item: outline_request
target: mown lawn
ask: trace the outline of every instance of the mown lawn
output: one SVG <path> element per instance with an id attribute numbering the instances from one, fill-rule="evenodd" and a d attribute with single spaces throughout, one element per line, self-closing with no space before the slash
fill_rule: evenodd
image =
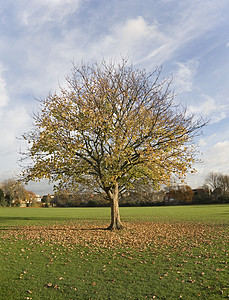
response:
<path id="1" fill-rule="evenodd" d="M 127 228 L 118 232 L 111 232 L 104 230 L 109 223 L 110 210 L 106 208 L 4 208 L 0 208 L 0 299 L 176 299 L 227 299 L 229 294 L 228 277 L 228 239 L 229 205 L 213 205 L 208 206 L 149 207 L 139 208 L 121 208 L 121 216 Z"/>
<path id="2" fill-rule="evenodd" d="M 0 208 L 0 228 L 7 226 L 30 225 L 45 225 L 65 223 L 73 221 L 87 220 L 91 221 L 98 220 L 103 220 L 109 223 L 110 215 L 110 208 L 105 208 Z M 229 205 L 225 204 L 226 205 L 204 205 L 182 206 L 156 207 L 121 207 L 120 210 L 121 216 L 123 221 L 138 220 L 143 220 L 160 221 L 164 222 L 171 221 L 177 222 L 184 221 L 219 223 L 225 223 L 229 224 Z"/>

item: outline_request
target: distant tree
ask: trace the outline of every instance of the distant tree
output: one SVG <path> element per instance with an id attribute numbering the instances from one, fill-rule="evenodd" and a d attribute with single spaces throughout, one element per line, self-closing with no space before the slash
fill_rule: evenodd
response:
<path id="1" fill-rule="evenodd" d="M 33 205 L 36 201 L 37 197 L 35 193 L 31 191 L 27 190 L 25 193 L 26 201 L 29 206 Z"/>
<path id="2" fill-rule="evenodd" d="M 206 176 L 205 181 L 205 185 L 209 187 L 211 191 L 215 190 L 218 186 L 218 173 L 211 172 Z"/>
<path id="3" fill-rule="evenodd" d="M 8 180 L 4 180 L 3 185 L 3 190 L 5 194 L 5 198 L 6 200 L 7 206 L 11 206 L 13 198 L 14 198 L 14 190 L 16 186 L 16 180 L 12 179 L 6 179 Z"/>
<path id="4" fill-rule="evenodd" d="M 140 178 L 136 180 L 135 180 L 130 188 L 123 190 L 121 194 L 120 201 L 120 205 L 124 206 L 135 206 L 133 205 L 141 206 L 152 205 L 159 202 L 163 202 L 164 196 L 164 192 L 156 190 L 154 184 L 141 178 Z"/>
<path id="5" fill-rule="evenodd" d="M 212 198 L 211 191 L 207 185 L 203 185 L 203 186 L 193 190 L 194 194 L 193 202 L 197 204 L 205 204 L 210 203 L 212 202 Z"/>
<path id="6" fill-rule="evenodd" d="M 179 186 L 178 191 L 179 191 L 181 196 L 180 201 L 186 203 L 192 203 L 193 199 L 194 193 L 191 187 L 187 185 L 181 185 L 183 186 Z"/>
<path id="7" fill-rule="evenodd" d="M 53 204 L 54 204 L 61 207 L 71 207 L 84 206 L 85 203 L 88 202 L 88 194 L 86 193 L 78 192 L 72 193 L 74 192 L 69 193 L 67 190 L 64 190 L 56 192 L 53 200 Z"/>
<path id="8" fill-rule="evenodd" d="M 174 199 L 175 202 L 182 203 L 192 203 L 194 195 L 194 193 L 191 187 L 187 185 L 179 185 L 175 186 L 171 186 L 169 189 L 169 194 L 168 192 L 169 198 Z"/>
<path id="9" fill-rule="evenodd" d="M 5 206 L 5 197 L 4 193 L 2 189 L 0 189 L 0 206 Z"/>
<path id="10" fill-rule="evenodd" d="M 40 111 L 34 117 L 35 121 L 33 130 L 24 135 L 24 139 L 29 143 L 27 156 L 35 163 L 24 168 L 23 177 L 25 181 L 45 178 L 58 183 L 60 189 L 71 186 L 75 187 L 77 183 L 83 183 L 104 191 L 111 204 L 111 223 L 108 229 L 118 229 L 122 228 L 119 212 L 119 194 L 120 190 L 131 185 L 137 178 L 144 178 L 146 182 L 150 180 L 156 188 L 162 183 L 169 183 L 172 173 L 182 178 L 195 159 L 195 148 L 191 144 L 195 136 L 199 134 L 201 129 L 206 123 L 200 118 L 186 113 L 186 109 L 174 103 L 174 97 L 170 89 L 171 80 L 166 79 L 160 81 L 160 70 L 156 69 L 152 74 L 129 65 L 125 59 L 119 64 L 102 62 L 102 64 L 95 63 L 90 65 L 73 66 L 72 76 L 67 79 L 68 88 L 62 88 L 59 94 L 51 94 L 41 102 Z"/>
<path id="11" fill-rule="evenodd" d="M 48 207 L 52 199 L 50 194 L 46 195 L 44 195 L 41 199 L 42 203 L 46 206 L 44 207 Z"/>
<path id="12" fill-rule="evenodd" d="M 207 176 L 205 180 L 205 185 L 213 192 L 217 190 L 217 194 L 221 194 L 224 195 L 228 193 L 229 193 L 229 176 L 221 173 L 210 172 Z"/>
<path id="13" fill-rule="evenodd" d="M 222 174 L 218 174 L 218 176 L 217 180 L 218 186 L 221 190 L 223 195 L 227 194 L 228 192 L 229 194 L 229 176 L 227 175 Z"/>
<path id="14" fill-rule="evenodd" d="M 22 183 L 21 183 L 17 180 L 13 178 L 11 178 L 3 181 L 3 188 L 2 188 L 5 194 L 5 198 L 6 200 L 7 206 L 11 206 L 13 203 L 18 204 L 22 201 L 26 199 L 26 190 L 23 185 Z"/>

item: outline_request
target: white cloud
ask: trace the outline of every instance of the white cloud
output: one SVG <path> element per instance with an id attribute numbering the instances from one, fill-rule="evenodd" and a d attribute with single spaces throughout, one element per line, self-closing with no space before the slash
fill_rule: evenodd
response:
<path id="1" fill-rule="evenodd" d="M 8 94 L 7 91 L 7 85 L 6 81 L 3 76 L 3 73 L 5 70 L 1 64 L 0 65 L 0 107 L 2 107 L 6 106 L 9 100 Z"/>
<path id="2" fill-rule="evenodd" d="M 224 157 L 225 159 L 228 155 L 229 151 L 229 140 L 225 140 L 227 141 L 221 141 L 216 143 L 213 148 L 213 152 L 216 151 L 216 153 L 224 154 L 224 156 L 221 156 L 220 154 L 220 156 L 225 162 Z M 229 168 L 229 165 L 228 166 Z"/>
<path id="3" fill-rule="evenodd" d="M 183 2 L 171 1 L 174 5 L 173 9 L 176 10 L 176 18 L 172 19 L 172 21 L 159 24 L 158 28 L 160 28 L 159 34 L 163 35 L 164 39 L 160 45 L 154 44 L 152 42 L 152 47 L 144 57 L 139 62 L 149 61 L 151 65 L 159 65 L 163 64 L 174 56 L 177 51 L 183 47 L 189 42 L 201 36 L 212 28 L 214 28 L 215 24 L 219 22 L 222 10 L 227 2 L 226 0 L 222 0 L 220 3 L 212 0 L 207 2 L 200 0 L 195 0 L 191 1 L 186 1 L 183 5 Z"/>
<path id="4" fill-rule="evenodd" d="M 53 184 L 48 184 L 50 183 L 46 180 L 42 180 L 39 182 L 32 182 L 32 181 L 28 183 L 29 184 L 25 186 L 27 190 L 31 190 L 36 193 L 40 195 L 44 195 L 49 193 L 52 194 L 53 194 Z"/>
<path id="5" fill-rule="evenodd" d="M 15 165 L 17 161 L 20 148 L 20 143 L 17 138 L 25 131 L 28 119 L 28 115 L 25 108 L 16 106 L 17 107 L 11 108 L 7 107 L 7 110 L 5 107 L 0 113 L 0 156 L 1 176 L 4 176 L 4 174 L 9 174 L 11 170 L 15 169 Z"/>
<path id="6" fill-rule="evenodd" d="M 198 66 L 199 64 L 197 60 L 190 60 L 184 63 L 178 62 L 175 64 L 178 66 L 178 70 L 174 72 L 174 82 L 175 90 L 179 93 L 187 92 L 191 92 L 193 88 L 193 81 L 198 69 Z"/>
<path id="7" fill-rule="evenodd" d="M 149 24 L 142 16 L 138 16 L 137 18 L 133 18 L 113 25 L 108 34 L 97 41 L 89 49 L 89 55 L 102 55 L 106 58 L 107 57 L 114 57 L 118 58 L 122 55 L 130 54 L 132 59 L 136 59 L 142 55 L 142 50 L 144 53 L 144 48 L 147 48 L 152 42 L 158 47 L 164 42 L 164 38 L 163 34 L 159 31 L 156 23 Z"/>
<path id="8" fill-rule="evenodd" d="M 200 147 L 204 147 L 208 144 L 207 143 L 206 139 L 202 138 L 201 137 L 198 143 L 198 146 Z"/>
<path id="9" fill-rule="evenodd" d="M 163 36 L 158 30 L 156 24 L 152 25 L 147 24 L 143 17 L 139 16 L 138 18 L 134 19 L 127 20 L 125 24 L 122 26 L 117 26 L 114 31 L 117 39 L 119 43 L 125 47 L 129 48 L 135 43 L 141 40 L 144 40 L 144 42 L 147 42 L 147 39 L 153 39 L 156 41 L 161 41 L 163 40 Z"/>
<path id="10" fill-rule="evenodd" d="M 229 41 L 226 45 L 227 48 L 229 48 Z"/>
<path id="11" fill-rule="evenodd" d="M 201 162 L 200 163 L 196 163 L 194 166 L 197 171 L 197 173 L 193 175 L 194 174 L 188 174 L 187 176 L 187 180 L 188 184 L 194 188 L 202 186 L 204 184 L 204 180 L 209 173 L 210 172 L 217 172 L 225 174 L 229 174 L 229 155 L 228 157 L 229 149 L 229 140 L 225 140 L 223 141 L 219 141 L 212 145 L 212 147 L 209 147 L 201 158 Z M 217 138 L 216 134 L 214 138 Z"/>
<path id="12" fill-rule="evenodd" d="M 74 13 L 79 7 L 82 1 L 80 0 L 34 0 L 36 1 L 27 2 L 21 5 L 22 9 L 19 9 L 18 15 L 21 20 L 22 25 L 28 26 L 32 30 L 36 30 L 36 31 L 48 22 L 56 21 L 60 22 L 67 16 Z"/>
<path id="13" fill-rule="evenodd" d="M 207 117 L 211 119 L 211 123 L 217 123 L 226 118 L 229 113 L 229 105 L 227 104 L 218 104 L 215 99 L 207 95 L 202 95 L 202 99 L 203 99 L 202 103 L 199 103 L 198 106 L 188 106 L 188 109 L 190 112 L 200 114 Z"/>
<path id="14" fill-rule="evenodd" d="M 210 171 L 223 173 L 228 174 L 229 174 L 229 158 L 228 154 L 229 152 L 229 140 L 225 140 L 223 141 L 219 141 L 216 143 L 210 148 L 208 150 L 203 159 L 204 168 L 205 172 L 209 173 Z"/>
<path id="15" fill-rule="evenodd" d="M 26 111 L 23 107 L 17 107 L 11 110 L 1 112 L 0 117 L 0 148 L 1 154 L 5 153 L 5 154 L 13 152 L 15 152 L 20 149 L 15 149 L 15 145 L 19 143 L 17 141 L 16 139 L 19 135 L 21 130 L 25 130 L 25 126 L 28 120 L 28 115 Z"/>

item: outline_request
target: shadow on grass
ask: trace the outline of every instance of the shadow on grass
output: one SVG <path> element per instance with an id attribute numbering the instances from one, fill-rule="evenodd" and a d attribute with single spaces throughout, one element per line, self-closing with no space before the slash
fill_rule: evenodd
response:
<path id="1" fill-rule="evenodd" d="M 110 230 L 106 227 L 96 227 L 94 228 L 73 228 L 70 230 L 75 231 L 96 231 L 100 230 L 105 231 Z M 12 227 L 10 228 L 6 226 L 7 227 L 0 227 L 0 231 L 20 231 L 22 230 L 24 226 L 22 224 L 19 228 L 19 226 Z M 68 229 L 54 228 L 49 228 L 49 230 L 62 231 L 69 231 L 69 227 Z M 40 231 L 42 227 L 46 227 L 46 226 L 35 226 L 38 228 L 32 228 L 33 231 Z M 51 227 L 49 226 L 51 225 L 47 226 L 48 227 Z M 47 231 L 47 228 L 46 229 Z"/>
<path id="2" fill-rule="evenodd" d="M 0 226 L 2 222 L 3 223 L 8 223 L 12 222 L 13 224 L 8 225 L 10 226 L 19 225 L 25 225 L 24 222 L 25 221 L 45 222 L 52 222 L 65 221 L 82 220 L 82 219 L 73 218 L 55 217 L 0 217 Z M 21 224 L 14 224 L 16 222 L 21 222 Z M 7 224 L 6 226 L 8 226 Z"/>
<path id="3" fill-rule="evenodd" d="M 69 230 L 69 223 L 74 222 L 78 222 L 78 226 L 76 229 L 74 226 L 70 229 L 72 230 L 79 231 L 77 230 L 86 231 L 108 230 L 107 227 L 91 227 L 85 228 L 85 222 L 87 222 L 89 226 L 91 220 L 93 220 L 93 223 L 97 222 L 92 218 L 83 219 L 81 218 L 65 218 L 59 217 L 51 218 L 53 217 L 48 218 L 32 217 L 0 217 L 0 229 L 1 231 L 10 230 L 8 231 L 13 230 L 20 231 L 23 227 L 27 226 L 26 227 L 30 226 L 33 227 L 33 230 L 41 230 L 42 227 L 47 229 L 50 228 L 50 230 L 65 231 Z M 59 227 L 63 226 L 63 228 L 56 228 L 52 226 L 59 226 Z M 67 224 L 68 228 L 64 228 Z M 16 223 L 18 220 L 18 224 Z M 29 223 L 26 222 L 29 221 Z M 10 223 L 12 222 L 13 224 Z"/>
<path id="4" fill-rule="evenodd" d="M 57 217 L 0 217 L 0 222 L 5 220 L 73 220 L 78 218 L 73 218 Z"/>

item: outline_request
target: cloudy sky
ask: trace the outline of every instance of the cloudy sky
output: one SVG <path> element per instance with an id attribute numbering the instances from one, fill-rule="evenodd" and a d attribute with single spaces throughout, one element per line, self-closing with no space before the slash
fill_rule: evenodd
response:
<path id="1" fill-rule="evenodd" d="M 20 149 L 24 147 L 21 141 L 17 139 L 23 132 L 27 131 L 31 122 L 31 115 L 37 104 L 34 98 L 44 98 L 49 92 L 58 90 L 58 86 L 64 83 L 65 77 L 71 73 L 72 61 L 76 63 L 83 61 L 116 58 L 128 55 L 135 66 L 151 71 L 157 66 L 163 66 L 163 77 L 174 76 L 173 88 L 177 94 L 177 101 L 181 101 L 192 111 L 202 115 L 212 121 L 204 130 L 204 135 L 198 139 L 199 149 L 203 153 L 201 157 L 202 161 L 195 166 L 198 171 L 196 175 L 187 177 L 187 183 L 194 187 L 201 186 L 207 173 L 211 171 L 229 174 L 229 17 L 229 0 L 223 0 L 108 0 L 0 0 L 0 181 L 18 174 L 20 170 L 18 163 Z M 33 191 L 41 194 L 49 191 L 47 185 L 43 183 L 29 185 Z"/>

